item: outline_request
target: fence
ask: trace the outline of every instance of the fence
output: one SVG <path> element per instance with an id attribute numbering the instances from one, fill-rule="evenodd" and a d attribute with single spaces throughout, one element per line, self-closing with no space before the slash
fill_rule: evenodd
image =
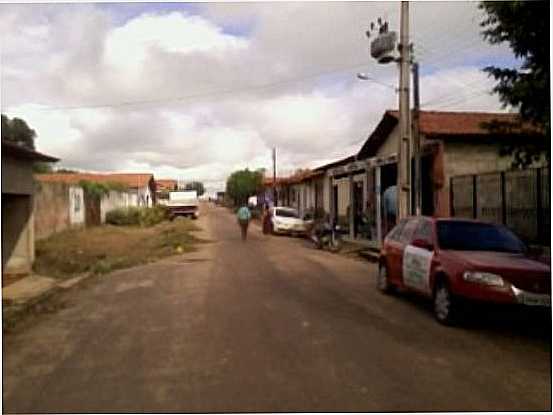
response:
<path id="1" fill-rule="evenodd" d="M 473 218 L 485 221 L 504 224 L 510 228 L 528 243 L 550 246 L 550 183 L 549 168 L 530 169 L 510 171 L 452 177 L 450 182 L 451 216 Z"/>

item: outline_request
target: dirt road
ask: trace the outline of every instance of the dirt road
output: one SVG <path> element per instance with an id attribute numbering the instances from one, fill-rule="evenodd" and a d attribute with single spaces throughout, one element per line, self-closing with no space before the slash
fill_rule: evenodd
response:
<path id="1" fill-rule="evenodd" d="M 300 239 L 264 236 L 253 226 L 249 241 L 242 244 L 235 219 L 222 207 L 208 210 L 200 223 L 213 241 L 199 252 L 109 274 L 83 288 L 63 294 L 59 311 L 42 316 L 3 339 L 3 404 L 6 412 L 171 412 L 388 411 L 551 410 L 551 334 L 546 320 L 532 326 L 520 318 L 489 318 L 463 328 L 445 328 L 434 322 L 427 302 L 405 296 L 383 296 L 375 290 L 373 265 L 311 249 Z"/>

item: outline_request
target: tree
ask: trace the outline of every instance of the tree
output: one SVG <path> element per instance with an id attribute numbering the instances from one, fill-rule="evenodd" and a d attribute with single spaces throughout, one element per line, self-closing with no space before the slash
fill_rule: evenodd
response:
<path id="1" fill-rule="evenodd" d="M 197 195 L 200 196 L 204 194 L 205 193 L 205 189 L 203 183 L 198 181 L 193 181 L 191 182 L 186 184 L 184 190 L 188 191 L 192 191 L 193 190 L 197 191 Z"/>
<path id="2" fill-rule="evenodd" d="M 548 39 L 549 39 L 549 3 L 544 1 L 531 2 L 527 1 L 510 1 L 506 2 L 484 1 L 478 7 L 487 13 L 479 25 L 483 28 L 482 37 L 491 44 L 500 44 L 507 41 L 515 56 L 522 61 L 520 68 L 503 68 L 495 66 L 489 66 L 483 69 L 497 81 L 493 91 L 498 94 L 503 105 L 518 108 L 522 121 L 528 122 L 543 130 L 546 137 L 550 137 L 550 71 Z M 519 160 L 519 164 L 525 164 L 537 159 L 539 154 L 545 150 L 528 147 L 523 149 L 512 147 L 506 151 L 511 151 L 515 160 Z"/>
<path id="3" fill-rule="evenodd" d="M 226 184 L 226 194 L 233 199 L 235 205 L 245 204 L 250 196 L 256 195 L 258 191 L 262 188 L 263 180 L 263 174 L 261 170 L 251 171 L 246 168 L 246 169 L 233 172 L 228 178 Z"/>
<path id="4" fill-rule="evenodd" d="M 24 147 L 33 150 L 35 149 L 34 140 L 36 136 L 36 132 L 28 126 L 25 121 L 17 117 L 10 120 L 6 115 L 2 114 L 1 117 L 1 137 L 2 141 L 7 141 Z"/>

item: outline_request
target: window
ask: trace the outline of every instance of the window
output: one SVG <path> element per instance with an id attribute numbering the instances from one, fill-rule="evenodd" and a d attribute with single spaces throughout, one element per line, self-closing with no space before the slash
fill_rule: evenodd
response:
<path id="1" fill-rule="evenodd" d="M 394 227 L 390 232 L 387 237 L 392 240 L 397 241 L 398 241 L 402 230 L 404 226 L 407 221 L 404 219 L 399 222 L 399 224 Z"/>
<path id="2" fill-rule="evenodd" d="M 293 218 L 298 218 L 299 216 L 296 210 L 292 209 L 285 209 L 279 208 L 281 209 L 276 209 L 276 216 L 282 217 Z"/>
<path id="3" fill-rule="evenodd" d="M 459 221 L 439 221 L 437 227 L 437 231 L 439 244 L 442 249 L 446 249 L 466 251 L 486 251 L 505 252 L 520 253 L 525 251 L 525 245 L 513 233 L 503 226 L 483 223 Z"/>
<path id="4" fill-rule="evenodd" d="M 401 234 L 399 238 L 399 241 L 406 244 L 410 242 L 411 242 L 414 232 L 419 222 L 417 219 L 410 219 L 403 228 L 401 232 Z"/>
<path id="5" fill-rule="evenodd" d="M 413 236 L 413 240 L 418 239 L 422 240 L 431 244 L 433 243 L 432 232 L 432 221 L 431 221 L 427 219 L 422 219 L 419 224 Z"/>

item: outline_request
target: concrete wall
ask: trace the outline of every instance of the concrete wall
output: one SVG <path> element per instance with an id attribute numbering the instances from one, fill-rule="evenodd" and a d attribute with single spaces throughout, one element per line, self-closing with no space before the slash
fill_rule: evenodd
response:
<path id="1" fill-rule="evenodd" d="M 102 197 L 100 203 L 100 207 L 101 223 L 105 223 L 106 214 L 110 211 L 119 208 L 125 208 L 131 206 L 130 202 L 134 195 L 130 195 L 128 192 L 112 191 Z M 133 199 L 136 200 L 136 198 Z"/>
<path id="2" fill-rule="evenodd" d="M 35 256 L 33 220 L 33 203 L 32 196 L 28 195 L 21 195 L 2 193 L 2 265 L 4 274 L 25 274 L 31 271 Z"/>
<path id="3" fill-rule="evenodd" d="M 394 128 L 384 142 L 378 149 L 376 153 L 376 157 L 384 157 L 389 156 L 393 154 L 397 154 L 398 148 L 398 144 L 400 133 L 399 128 L 399 124 L 394 127 Z"/>
<path id="4" fill-rule="evenodd" d="M 1 184 L 3 193 L 32 195 L 34 191 L 34 181 L 32 169 L 33 163 L 32 161 L 24 159 L 17 159 L 11 156 L 3 154 L 1 159 L 2 175 Z"/>
<path id="5" fill-rule="evenodd" d="M 83 189 L 79 186 L 71 185 L 65 183 L 37 182 L 34 200 L 35 216 L 35 234 L 37 239 L 45 238 L 54 233 L 59 232 L 73 226 L 80 226 L 84 225 L 85 219 L 85 209 Z"/>

